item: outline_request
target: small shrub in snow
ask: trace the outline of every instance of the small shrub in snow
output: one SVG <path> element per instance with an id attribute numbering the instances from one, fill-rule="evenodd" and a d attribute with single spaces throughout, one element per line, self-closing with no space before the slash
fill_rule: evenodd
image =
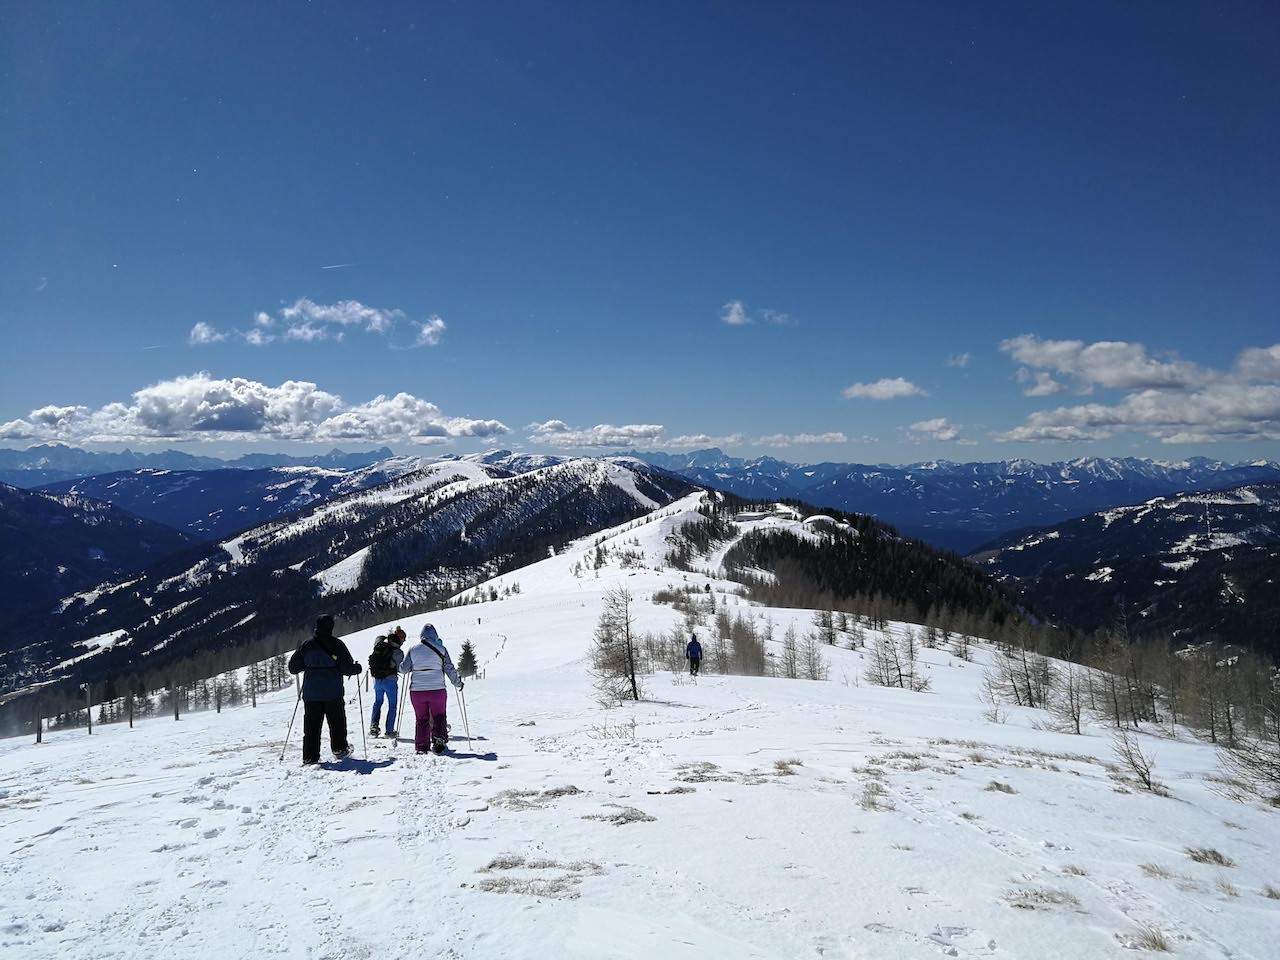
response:
<path id="1" fill-rule="evenodd" d="M 774 762 L 774 770 L 778 776 L 791 776 L 795 775 L 795 768 L 803 766 L 803 761 L 797 758 L 790 758 L 788 759 L 780 759 Z"/>
<path id="2" fill-rule="evenodd" d="M 1229 897 L 1239 897 L 1239 890 L 1225 877 L 1219 876 L 1214 884 L 1220 892 Z"/>
<path id="3" fill-rule="evenodd" d="M 1174 879 L 1174 874 L 1166 868 L 1160 865 L 1152 863 L 1143 863 L 1138 866 L 1146 876 L 1158 879 Z"/>
<path id="4" fill-rule="evenodd" d="M 1280 888 L 1267 884 L 1261 889 L 1261 895 L 1269 899 L 1280 900 Z"/>
<path id="5" fill-rule="evenodd" d="M 1186 847 L 1185 851 L 1188 857 L 1194 861 L 1199 863 L 1223 867 L 1235 867 L 1234 861 L 1214 848 L 1200 848 Z"/>
<path id="6" fill-rule="evenodd" d="M 984 720 L 990 723 L 999 724 L 1003 724 L 1007 722 L 1007 714 L 1003 711 L 998 703 L 993 703 L 990 708 L 984 711 L 982 715 Z"/>
<path id="7" fill-rule="evenodd" d="M 1115 731 L 1112 738 L 1112 748 L 1122 772 L 1128 774 L 1136 784 L 1149 792 L 1167 796 L 1167 790 L 1153 777 L 1154 760 L 1145 753 L 1126 728 L 1122 728 Z"/>
<path id="8" fill-rule="evenodd" d="M 865 810 L 873 812 L 886 812 L 894 810 L 894 806 L 887 796 L 887 789 L 877 780 L 871 780 L 864 785 L 860 800 L 860 806 Z"/>
<path id="9" fill-rule="evenodd" d="M 1017 792 L 1011 785 L 993 780 L 983 789 L 988 792 L 999 792 L 1007 794 L 1016 794 Z"/>
<path id="10" fill-rule="evenodd" d="M 1089 875 L 1086 869 L 1078 865 L 1073 864 L 1069 864 L 1063 867 L 1062 872 L 1066 875 L 1082 877 L 1086 877 Z"/>
<path id="11" fill-rule="evenodd" d="M 518 811 L 544 808 L 553 801 L 562 797 L 579 794 L 583 792 L 573 784 L 542 790 L 530 790 L 510 789 L 502 791 L 491 798 L 490 803 L 508 810 Z"/>
<path id="12" fill-rule="evenodd" d="M 716 764 L 706 761 L 700 761 L 692 763 L 677 765 L 675 779 L 687 783 L 731 782 L 733 778 L 723 773 Z"/>
<path id="13" fill-rule="evenodd" d="M 1274 715 L 1269 711 L 1264 711 L 1260 735 L 1241 737 L 1234 745 L 1220 748 L 1220 758 L 1224 772 L 1235 787 L 1233 798 L 1244 801 L 1258 800 L 1280 808 L 1280 703 L 1274 708 Z"/>
<path id="14" fill-rule="evenodd" d="M 1068 892 L 1051 888 L 1022 888 L 1006 893 L 1004 899 L 1009 905 L 1018 909 L 1031 910 L 1059 907 L 1080 907 L 1080 900 Z"/>
<path id="15" fill-rule="evenodd" d="M 615 813 L 603 813 L 585 816 L 581 819 L 604 822 L 619 826 L 641 822 L 654 822 L 656 818 L 636 808 L 628 806 L 617 806 Z"/>
<path id="16" fill-rule="evenodd" d="M 1170 952 L 1171 948 L 1169 940 L 1161 930 L 1153 925 L 1147 924 L 1139 924 L 1137 933 L 1127 938 L 1127 944 L 1133 948 L 1154 952 Z"/>

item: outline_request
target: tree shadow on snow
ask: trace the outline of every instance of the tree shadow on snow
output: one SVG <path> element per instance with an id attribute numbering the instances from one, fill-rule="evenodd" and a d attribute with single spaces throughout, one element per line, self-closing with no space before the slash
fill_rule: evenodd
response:
<path id="1" fill-rule="evenodd" d="M 393 763 L 393 759 L 379 761 L 363 760 L 350 757 L 341 761 L 327 761 L 320 764 L 321 768 L 329 771 L 354 773 L 361 775 L 368 775 L 379 769 L 389 766 Z"/>

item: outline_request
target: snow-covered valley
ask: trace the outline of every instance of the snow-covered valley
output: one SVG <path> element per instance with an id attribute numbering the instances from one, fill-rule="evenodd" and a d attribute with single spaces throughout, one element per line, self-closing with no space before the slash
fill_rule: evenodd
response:
<path id="1" fill-rule="evenodd" d="M 471 591 L 502 598 L 402 620 L 411 637 L 430 619 L 454 653 L 469 638 L 485 674 L 466 686 L 470 745 L 451 694 L 452 756 L 415 756 L 407 741 L 369 740 L 367 758 L 300 769 L 297 727 L 283 763 L 278 758 L 295 699 L 289 690 L 222 712 L 51 733 L 41 746 L 11 739 L 0 744 L 0 956 L 73 960 L 112 957 L 611 957 L 1086 958 L 1132 956 L 1159 931 L 1177 957 L 1266 958 L 1280 935 L 1280 838 L 1273 811 L 1228 800 L 1214 787 L 1215 751 L 1188 736 L 1141 735 L 1168 797 L 1137 790 L 1115 775 L 1108 731 L 1098 724 L 1079 737 L 1046 730 L 1044 712 L 1006 706 L 998 723 L 980 697 L 989 649 L 979 644 L 968 662 L 944 650 L 922 651 L 931 690 L 921 693 L 871 686 L 862 678 L 868 651 L 825 647 L 828 681 L 656 673 L 639 705 L 606 710 L 597 704 L 584 661 L 607 589 L 627 585 L 641 631 L 667 630 L 681 621 L 672 607 L 652 602 L 654 591 L 710 585 L 722 609 L 805 631 L 813 612 L 752 606 L 711 566 L 691 574 L 665 566 L 666 536 L 693 512 L 696 495 Z M 362 662 L 382 627 L 346 637 Z M 346 712 L 361 757 L 356 685 L 351 681 Z M 768 516 L 742 526 L 788 525 Z"/>

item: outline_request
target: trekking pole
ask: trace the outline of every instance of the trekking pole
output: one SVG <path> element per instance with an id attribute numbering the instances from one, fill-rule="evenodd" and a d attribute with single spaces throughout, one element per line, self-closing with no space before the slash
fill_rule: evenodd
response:
<path id="1" fill-rule="evenodd" d="M 404 703 L 409 684 L 409 678 L 407 675 L 400 686 L 396 719 L 398 726 L 402 726 L 404 722 L 404 717 L 403 713 L 404 707 Z M 400 737 L 398 731 L 393 744 L 393 750 L 397 749 Z"/>
<path id="2" fill-rule="evenodd" d="M 459 687 L 458 692 L 459 701 L 464 725 L 464 729 L 468 742 L 468 748 L 469 752 L 474 752 L 471 737 L 469 730 L 469 725 L 465 703 L 465 696 L 463 690 Z"/>
<path id="3" fill-rule="evenodd" d="M 367 736 L 365 728 L 365 716 L 363 711 L 361 686 L 359 680 L 357 682 L 357 691 L 360 716 L 360 726 L 362 737 L 363 758 L 367 761 Z"/>
<path id="4" fill-rule="evenodd" d="M 297 709 L 301 701 L 301 693 L 299 688 L 297 700 L 295 702 L 295 707 L 291 717 L 286 736 L 280 755 L 278 762 L 282 762 L 284 758 L 285 754 L 291 734 L 292 727 L 296 718 Z"/>

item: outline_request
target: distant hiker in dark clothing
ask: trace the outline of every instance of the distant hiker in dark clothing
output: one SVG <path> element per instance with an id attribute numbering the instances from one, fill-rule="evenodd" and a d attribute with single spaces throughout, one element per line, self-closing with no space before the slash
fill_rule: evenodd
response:
<path id="1" fill-rule="evenodd" d="M 686 648 L 686 657 L 689 662 L 689 666 L 691 675 L 696 677 L 699 673 L 702 656 L 702 647 L 695 635 L 691 635 L 691 638 Z"/>
<path id="2" fill-rule="evenodd" d="M 321 728 L 324 721 L 328 723 L 331 747 L 334 757 L 340 761 L 352 753 L 348 743 L 344 699 L 344 677 L 357 675 L 362 671 L 342 641 L 333 634 L 334 618 L 327 615 L 318 618 L 314 636 L 301 644 L 291 657 L 288 666 L 292 674 L 303 673 L 302 698 L 304 705 L 303 738 L 303 765 L 315 764 L 319 761 Z"/>
<path id="3" fill-rule="evenodd" d="M 389 738 L 395 738 L 397 734 L 396 726 L 398 701 L 398 671 L 404 656 L 401 646 L 406 638 L 406 632 L 398 625 L 392 632 L 376 640 L 368 661 L 370 674 L 374 679 L 374 700 L 372 709 L 370 734 L 375 737 L 380 735 L 379 726 L 383 700 L 387 700 L 387 714 L 385 734 Z"/>
<path id="4" fill-rule="evenodd" d="M 399 668 L 400 672 L 410 675 L 409 694 L 416 715 L 415 734 L 416 753 L 427 753 L 430 749 L 440 754 L 446 749 L 448 741 L 448 728 L 446 715 L 447 699 L 445 684 L 446 676 L 459 691 L 465 685 L 456 670 L 449 654 L 433 625 L 425 624 L 421 632 L 421 642 L 409 650 Z"/>

